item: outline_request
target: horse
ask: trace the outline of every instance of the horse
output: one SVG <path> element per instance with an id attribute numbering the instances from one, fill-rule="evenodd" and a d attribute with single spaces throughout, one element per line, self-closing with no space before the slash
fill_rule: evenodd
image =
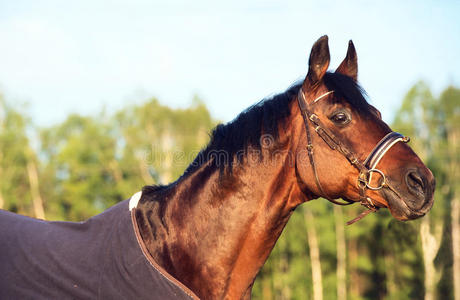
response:
<path id="1" fill-rule="evenodd" d="M 301 204 L 321 197 L 337 204 L 361 203 L 366 209 L 354 222 L 379 208 L 387 208 L 395 219 L 406 221 L 422 217 L 432 208 L 435 180 L 432 173 L 408 145 L 408 138 L 391 130 L 384 122 L 379 111 L 367 102 L 364 91 L 357 82 L 358 69 L 356 49 L 350 39 L 345 59 L 335 71 L 328 71 L 330 59 L 327 35 L 315 41 L 311 50 L 306 77 L 282 93 L 261 101 L 242 112 L 232 121 L 213 130 L 208 144 L 176 181 L 167 185 L 146 186 L 131 198 L 84 222 L 79 223 L 42 221 L 4 212 L 0 216 L 1 259 L 0 298 L 75 298 L 232 299 L 250 299 L 254 281 L 293 212 Z"/>

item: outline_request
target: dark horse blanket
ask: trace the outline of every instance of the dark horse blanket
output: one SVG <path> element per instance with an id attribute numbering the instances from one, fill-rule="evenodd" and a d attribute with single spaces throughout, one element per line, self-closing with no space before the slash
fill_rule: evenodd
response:
<path id="1" fill-rule="evenodd" d="M 157 265 L 149 255 L 139 235 L 137 226 L 128 208 L 128 201 L 124 201 L 84 222 L 52 222 L 35 219 L 0 210 L 0 299 L 198 299 L 192 292 Z"/>

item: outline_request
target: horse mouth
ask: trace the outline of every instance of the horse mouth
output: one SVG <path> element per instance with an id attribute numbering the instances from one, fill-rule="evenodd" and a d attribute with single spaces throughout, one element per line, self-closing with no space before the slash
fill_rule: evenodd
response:
<path id="1" fill-rule="evenodd" d="M 416 197 L 415 201 L 419 202 L 421 201 L 424 203 L 417 209 L 411 208 L 409 203 L 413 203 L 414 195 L 404 195 L 400 196 L 390 188 L 383 188 L 380 192 L 387 201 L 389 210 L 393 217 L 401 221 L 405 221 L 412 220 L 422 217 L 430 210 L 433 204 L 433 195 L 423 195 L 423 197 Z"/>

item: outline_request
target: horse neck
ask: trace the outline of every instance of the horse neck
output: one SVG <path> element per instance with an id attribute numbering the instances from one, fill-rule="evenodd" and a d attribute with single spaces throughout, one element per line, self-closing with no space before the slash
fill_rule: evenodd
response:
<path id="1" fill-rule="evenodd" d="M 286 141 L 283 151 L 277 150 L 276 159 L 270 158 L 269 151 L 263 154 L 263 160 L 255 160 L 248 166 L 249 158 L 239 166 L 233 166 L 233 175 L 220 177 L 218 169 L 210 165 L 204 165 L 168 190 L 162 191 L 151 200 L 147 194 L 139 205 L 137 217 L 143 239 L 150 253 L 159 265 L 203 299 L 227 298 L 236 299 L 250 296 L 251 288 L 257 274 L 269 255 L 295 207 L 305 199 L 305 195 L 300 192 L 296 178 L 293 157 L 295 150 L 290 133 L 279 138 Z"/>

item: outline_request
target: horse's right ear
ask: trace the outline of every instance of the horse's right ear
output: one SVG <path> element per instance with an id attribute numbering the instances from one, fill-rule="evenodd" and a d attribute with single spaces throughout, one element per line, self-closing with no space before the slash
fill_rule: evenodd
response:
<path id="1" fill-rule="evenodd" d="M 315 88 L 316 86 L 321 80 L 325 74 L 328 68 L 330 60 L 330 56 L 328 44 L 328 36 L 324 35 L 316 41 L 312 48 L 310 55 L 309 62 L 309 68 L 305 83 L 307 86 L 307 88 Z"/>
<path id="2" fill-rule="evenodd" d="M 348 48 L 346 56 L 342 63 L 339 66 L 336 71 L 336 73 L 340 73 L 344 75 L 351 77 L 356 83 L 358 74 L 357 56 L 355 48 L 353 43 L 350 39 L 348 46 Z"/>

